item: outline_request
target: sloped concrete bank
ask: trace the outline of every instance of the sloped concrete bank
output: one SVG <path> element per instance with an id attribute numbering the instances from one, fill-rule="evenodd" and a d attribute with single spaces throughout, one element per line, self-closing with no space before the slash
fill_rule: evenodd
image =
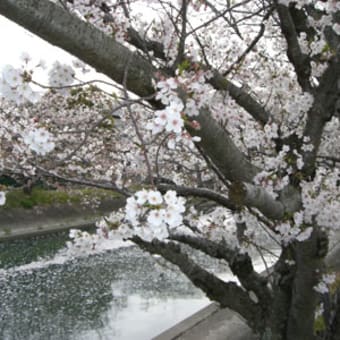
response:
<path id="1" fill-rule="evenodd" d="M 92 226 L 102 216 L 125 205 L 125 198 L 115 198 L 113 199 L 106 199 L 101 202 L 98 207 L 85 206 L 80 204 L 63 204 L 48 206 L 36 207 L 32 209 L 17 208 L 7 209 L 2 209 L 0 213 L 0 240 L 12 239 L 17 238 L 64 230 L 72 228 L 82 228 Z"/>

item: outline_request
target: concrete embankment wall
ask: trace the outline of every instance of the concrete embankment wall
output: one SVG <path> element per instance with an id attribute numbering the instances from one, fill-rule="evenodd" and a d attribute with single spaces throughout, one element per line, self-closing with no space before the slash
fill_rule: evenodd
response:
<path id="1" fill-rule="evenodd" d="M 109 199 L 101 201 L 98 207 L 87 206 L 79 204 L 62 204 L 50 206 L 43 206 L 30 209 L 18 208 L 6 209 L 2 209 L 0 213 L 0 240 L 10 239 L 58 231 L 65 230 L 71 228 L 77 228 L 88 227 L 94 224 L 100 217 L 120 208 L 125 205 L 125 199 L 121 198 Z"/>

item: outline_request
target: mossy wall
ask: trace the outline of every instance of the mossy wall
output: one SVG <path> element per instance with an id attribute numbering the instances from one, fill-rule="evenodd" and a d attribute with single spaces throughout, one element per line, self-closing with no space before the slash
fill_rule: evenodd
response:
<path id="1" fill-rule="evenodd" d="M 125 198 L 115 192 L 99 189 L 86 188 L 84 189 L 60 190 L 49 190 L 38 188 L 34 188 L 30 194 L 25 193 L 20 189 L 12 189 L 6 196 L 6 204 L 0 208 L 0 240 L 15 238 L 63 230 L 71 228 L 79 228 L 93 226 L 95 222 L 103 216 L 108 214 L 124 206 L 125 202 Z"/>
<path id="2" fill-rule="evenodd" d="M 48 190 L 36 187 L 28 194 L 21 189 L 14 189 L 7 192 L 6 197 L 6 204 L 0 208 L 0 211 L 5 209 L 20 208 L 31 209 L 40 206 L 46 206 L 64 204 L 71 204 L 80 203 L 86 200 L 92 200 L 101 201 L 107 199 L 121 198 L 121 194 L 106 190 L 94 188 L 73 189 L 65 190 Z"/>

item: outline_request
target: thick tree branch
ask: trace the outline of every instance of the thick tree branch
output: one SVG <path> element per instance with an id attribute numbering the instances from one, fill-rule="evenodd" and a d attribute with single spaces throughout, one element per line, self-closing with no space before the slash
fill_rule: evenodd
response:
<path id="1" fill-rule="evenodd" d="M 237 180 L 247 182 L 251 182 L 254 177 L 260 170 L 249 162 L 245 156 L 236 146 L 227 132 L 212 118 L 208 108 L 201 108 L 199 116 L 195 117 L 195 119 L 200 124 L 201 128 L 197 129 L 187 128 L 191 135 L 201 137 L 202 141 L 199 144 L 209 157 L 211 160 L 218 168 L 225 177 L 227 179 L 231 181 Z"/>
<path id="2" fill-rule="evenodd" d="M 257 186 L 247 183 L 235 182 L 232 186 L 229 193 L 230 197 L 234 203 L 240 206 L 245 206 L 257 208 L 262 214 L 271 219 L 279 219 L 283 218 L 285 211 L 285 207 L 283 203 L 274 199 L 266 190 L 261 187 Z"/>
<path id="3" fill-rule="evenodd" d="M 207 81 L 216 89 L 222 91 L 227 91 L 230 95 L 237 103 L 239 105 L 244 109 L 257 121 L 264 126 L 268 122 L 270 115 L 268 111 L 257 101 L 241 87 L 236 86 L 233 82 L 229 81 L 224 77 L 217 71 L 214 71 L 214 74 L 212 78 Z"/>
<path id="4" fill-rule="evenodd" d="M 229 198 L 212 190 L 205 188 L 196 188 L 163 183 L 158 183 L 157 187 L 160 191 L 175 190 L 180 196 L 191 196 L 204 198 L 215 202 L 233 211 L 237 210 L 241 206 L 247 206 L 251 208 L 256 208 L 269 219 L 281 219 L 284 215 L 285 212 L 294 212 L 300 209 L 300 198 L 296 190 L 290 187 L 283 190 L 279 200 L 275 200 L 264 188 L 247 183 L 238 182 L 234 182 L 231 187 L 229 192 L 230 196 Z"/>
<path id="5" fill-rule="evenodd" d="M 216 90 L 228 92 L 230 96 L 258 122 L 264 126 L 269 120 L 270 114 L 261 104 L 241 87 L 236 86 L 232 81 L 228 80 L 215 69 L 213 78 L 208 79 L 208 81 Z M 136 47 L 142 50 L 153 51 L 155 56 L 162 59 L 166 59 L 163 46 L 161 43 L 147 40 L 143 40 L 137 32 L 130 28 L 128 32 L 129 36 L 129 42 Z M 244 53 L 242 57 L 257 43 L 263 33 L 263 29 L 261 29 L 258 36 Z"/>
<path id="6" fill-rule="evenodd" d="M 195 285 L 204 291 L 209 298 L 220 303 L 221 307 L 226 307 L 230 308 L 238 313 L 246 319 L 248 323 L 255 331 L 260 329 L 263 323 L 261 319 L 262 314 L 258 305 L 256 304 L 249 298 L 248 293 L 243 290 L 233 282 L 225 282 L 202 268 L 194 262 L 185 254 L 181 250 L 180 246 L 172 242 L 163 242 L 155 239 L 151 242 L 146 241 L 137 236 L 133 236 L 130 240 L 136 244 L 141 248 L 152 254 L 158 254 L 170 262 L 176 265 L 193 283 Z"/>
<path id="7" fill-rule="evenodd" d="M 308 240 L 296 243 L 293 253 L 296 266 L 296 271 L 292 285 L 292 297 L 287 326 L 287 339 L 311 340 L 315 339 L 313 328 L 314 324 L 314 313 L 317 301 L 317 294 L 314 288 L 318 284 L 318 279 L 321 275 L 324 268 L 323 258 L 319 258 L 319 246 L 320 238 L 325 236 L 315 226 L 312 235 Z"/>
<path id="8" fill-rule="evenodd" d="M 186 36 L 187 28 L 187 16 L 188 4 L 187 0 L 182 0 L 182 6 L 180 11 L 182 28 L 181 28 L 178 46 L 178 50 L 176 58 L 172 66 L 172 70 L 175 71 L 177 68 L 182 62 L 184 58 L 185 54 L 185 45 L 187 34 Z"/>
<path id="9" fill-rule="evenodd" d="M 175 185 L 161 183 L 156 185 L 158 189 L 162 192 L 166 192 L 168 190 L 174 190 L 180 195 L 185 197 L 190 196 L 204 198 L 217 203 L 233 211 L 237 208 L 235 205 L 229 198 L 210 189 L 204 188 L 198 188 L 190 187 Z"/>
<path id="10" fill-rule="evenodd" d="M 127 40 L 128 42 L 140 50 L 146 53 L 152 51 L 154 56 L 163 60 L 166 60 L 166 56 L 164 52 L 164 46 L 159 42 L 150 40 L 146 38 L 141 36 L 131 25 L 127 30 L 128 37 Z M 110 7 L 106 6 L 100 6 L 101 10 L 105 12 L 104 19 L 105 22 L 114 22 L 114 18 L 108 9 L 108 11 L 106 10 Z M 126 16 L 129 18 L 129 14 L 125 3 L 121 0 L 120 4 L 122 7 Z"/>
<path id="11" fill-rule="evenodd" d="M 147 52 L 152 51 L 154 56 L 160 59 L 165 60 L 166 60 L 166 56 L 164 52 L 164 46 L 159 42 L 143 38 L 136 30 L 129 26 L 128 31 L 128 42 L 132 45 L 144 52 Z"/>
<path id="12" fill-rule="evenodd" d="M 304 132 L 304 136 L 309 142 L 313 146 L 313 150 L 304 152 L 304 164 L 303 173 L 308 177 L 314 174 L 316 160 L 325 124 L 329 120 L 330 120 L 335 111 L 336 105 L 339 95 L 338 83 L 340 78 L 340 50 L 329 63 L 328 67 L 321 77 L 319 86 L 314 92 L 314 102 L 312 107 L 309 111 L 307 121 Z"/>
<path id="13" fill-rule="evenodd" d="M 243 287 L 249 292 L 254 292 L 257 297 L 258 297 L 261 307 L 265 312 L 269 307 L 272 299 L 270 290 L 267 287 L 267 280 L 256 272 L 253 267 L 251 257 L 247 254 L 241 254 L 237 248 L 231 249 L 224 240 L 217 243 L 208 239 L 195 236 L 180 234 L 173 234 L 169 238 L 187 244 L 194 248 L 199 250 L 214 258 L 221 259 L 227 261 L 233 274 L 238 277 L 239 280 Z"/>
<path id="14" fill-rule="evenodd" d="M 335 298 L 335 312 L 334 310 L 335 316 L 331 326 L 331 330 L 332 334 L 330 336 L 330 340 L 336 340 L 340 339 L 340 291 L 338 290 L 337 290 Z"/>
<path id="15" fill-rule="evenodd" d="M 315 29 L 310 25 L 308 21 L 308 17 L 309 15 L 314 16 L 313 12 L 315 12 L 315 9 L 313 4 L 312 3 L 302 8 L 296 8 L 296 6 L 292 5 L 289 8 L 290 14 L 294 23 L 295 29 L 297 34 L 305 33 L 307 35 L 308 41 L 312 41 L 314 40 L 317 33 Z"/>
<path id="16" fill-rule="evenodd" d="M 288 7 L 284 5 L 277 4 L 277 11 L 279 16 L 281 29 L 287 43 L 287 54 L 290 61 L 293 65 L 297 76 L 298 81 L 302 89 L 307 92 L 311 91 L 310 77 L 311 73 L 311 69 L 310 62 L 308 56 L 302 53 L 298 40 L 297 34 L 294 22 Z"/>
<path id="17" fill-rule="evenodd" d="M 230 96 L 258 122 L 264 126 L 269 120 L 270 114 L 261 104 L 241 87 L 236 86 L 232 81 L 228 80 L 215 69 L 213 78 L 208 79 L 208 81 L 216 90 L 228 92 Z M 136 47 L 144 51 L 153 51 L 155 56 L 162 59 L 166 59 L 163 46 L 161 43 L 147 40 L 144 40 L 134 29 L 129 29 L 128 33 L 129 37 L 129 42 Z M 242 59 L 246 53 L 249 53 L 249 49 L 253 48 L 263 34 L 264 29 L 261 28 L 266 27 L 262 24 L 259 34 L 242 56 Z"/>
<path id="18" fill-rule="evenodd" d="M 271 326 L 272 338 L 273 340 L 282 339 L 282 334 L 284 334 L 287 326 L 288 316 L 291 302 L 292 292 L 292 283 L 295 271 L 295 267 L 289 264 L 288 261 L 291 260 L 290 247 L 283 247 L 279 259 L 275 264 L 273 269 L 272 280 L 273 301 L 271 307 L 269 318 L 269 323 Z"/>

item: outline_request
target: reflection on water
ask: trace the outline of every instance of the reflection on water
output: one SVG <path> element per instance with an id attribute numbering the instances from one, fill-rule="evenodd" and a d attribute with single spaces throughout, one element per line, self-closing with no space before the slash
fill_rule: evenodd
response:
<path id="1" fill-rule="evenodd" d="M 127 300 L 127 307 L 118 311 L 114 305 L 105 315 L 105 324 L 103 328 L 99 330 L 86 331 L 77 335 L 73 339 L 91 340 L 94 339 L 118 339 L 122 340 L 141 339 L 150 339 L 175 324 L 181 321 L 185 318 L 208 304 L 208 299 L 199 297 L 195 298 L 151 298 L 147 299 L 143 298 L 139 295 L 130 295 Z"/>
<path id="2" fill-rule="evenodd" d="M 116 249 L 84 258 L 70 259 L 63 263 L 39 258 L 39 254 L 31 258 L 37 260 L 29 264 L 17 254 L 25 252 L 32 240 L 18 241 L 16 246 L 11 243 L 0 243 L 0 253 L 6 254 L 7 259 L 1 262 L 4 269 L 0 269 L 0 339 L 11 340 L 97 340 L 101 339 L 138 340 L 149 339 L 206 305 L 208 301 L 182 274 L 161 262 L 133 247 Z M 218 263 L 210 263 L 212 269 L 220 271 Z M 11 261 L 10 253 L 13 253 L 15 260 Z M 42 254 L 46 256 L 46 243 Z M 54 253 L 58 247 L 50 246 Z"/>

